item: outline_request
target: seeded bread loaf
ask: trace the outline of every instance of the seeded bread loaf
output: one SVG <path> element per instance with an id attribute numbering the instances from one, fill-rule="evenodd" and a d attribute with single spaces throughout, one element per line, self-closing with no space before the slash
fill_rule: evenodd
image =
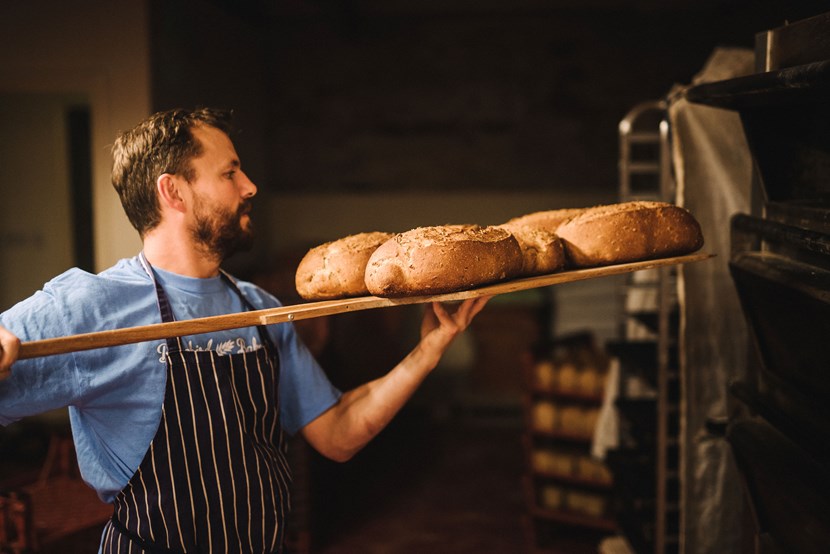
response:
<path id="1" fill-rule="evenodd" d="M 703 238 L 699 224 L 687 210 L 669 203 L 640 201 L 588 208 L 561 224 L 556 231 L 563 241 L 569 262 L 576 267 L 589 267 L 631 262 L 692 253 L 703 246 Z"/>
<path id="2" fill-rule="evenodd" d="M 561 270 L 565 267 L 567 260 L 562 242 L 556 233 L 558 225 L 582 212 L 582 208 L 568 208 L 566 209 L 548 210 L 535 212 L 511 219 L 500 226 L 511 232 L 516 238 L 520 245 L 523 255 L 523 263 L 522 276 L 529 276 L 547 274 Z"/>
<path id="3" fill-rule="evenodd" d="M 523 261 L 521 276 L 529 276 L 547 274 L 561 270 L 565 265 L 566 258 L 562 241 L 554 232 L 541 227 L 512 223 L 506 223 L 498 226 L 508 231 L 515 237 L 522 251 Z"/>
<path id="4" fill-rule="evenodd" d="M 364 276 L 366 265 L 371 255 L 379 246 L 392 237 L 394 233 L 376 232 L 368 232 L 352 235 L 320 245 L 309 250 L 298 266 L 295 276 L 295 284 L 297 291 L 302 298 L 309 300 L 321 300 L 368 295 L 365 283 Z"/>
<path id="5" fill-rule="evenodd" d="M 529 227 L 545 229 L 551 232 L 555 232 L 559 226 L 567 220 L 577 215 L 582 212 L 585 208 L 566 208 L 562 209 L 540 211 L 531 213 L 511 219 L 505 225 L 513 227 Z"/>
<path id="6" fill-rule="evenodd" d="M 448 293 L 515 277 L 520 273 L 522 266 L 522 254 L 517 240 L 505 229 L 472 225 L 446 225 L 442 226 L 420 227 L 394 236 L 373 252 L 366 267 L 365 281 L 368 291 L 374 295 L 384 297 L 413 296 Z"/>

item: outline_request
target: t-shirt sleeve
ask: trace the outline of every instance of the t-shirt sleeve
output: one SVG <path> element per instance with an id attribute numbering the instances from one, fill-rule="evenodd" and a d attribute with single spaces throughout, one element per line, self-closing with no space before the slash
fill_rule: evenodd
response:
<path id="1" fill-rule="evenodd" d="M 280 413 L 283 429 L 290 434 L 295 434 L 305 426 L 331 407 L 336 404 L 342 394 L 330 381 L 321 367 L 297 333 L 293 323 L 281 323 L 268 326 L 268 330 L 279 350 L 280 370 Z M 249 298 L 253 298 L 265 307 L 278 307 L 282 305 L 276 298 L 256 286 L 244 291 Z M 251 285 L 240 282 L 240 286 Z"/>
<path id="2" fill-rule="evenodd" d="M 318 363 L 296 333 L 292 323 L 278 324 L 280 360 L 280 392 L 281 414 L 284 430 L 293 435 L 339 401 L 341 393 L 329 380 Z"/>
<path id="3" fill-rule="evenodd" d="M 80 395 L 79 381 L 73 355 L 66 354 L 19 360 L 12 366 L 11 376 L 0 382 L 0 424 L 7 425 L 22 418 L 67 406 Z M 52 295 L 44 291 L 39 291 L 29 298 L 19 303 L 0 315 L 0 324 L 17 336 L 23 342 L 27 342 L 66 335 L 63 319 L 63 311 Z"/>

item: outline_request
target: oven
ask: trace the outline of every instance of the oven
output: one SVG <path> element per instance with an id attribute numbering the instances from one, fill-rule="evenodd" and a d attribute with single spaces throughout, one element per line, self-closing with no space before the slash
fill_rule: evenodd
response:
<path id="1" fill-rule="evenodd" d="M 738 112 L 753 162 L 751 210 L 731 217 L 729 269 L 749 331 L 747 371 L 729 385 L 731 407 L 725 434 L 742 482 L 748 516 L 742 542 L 744 552 L 767 553 L 826 552 L 830 544 L 830 13 L 756 34 L 755 74 L 694 86 L 685 92 L 688 101 Z"/>

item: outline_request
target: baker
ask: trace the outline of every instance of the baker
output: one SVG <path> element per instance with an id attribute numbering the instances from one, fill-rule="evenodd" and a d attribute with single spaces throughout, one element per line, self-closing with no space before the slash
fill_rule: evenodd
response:
<path id="1" fill-rule="evenodd" d="M 219 268 L 228 255 L 250 246 L 254 234 L 249 207 L 257 189 L 243 171 L 231 139 L 229 112 L 210 109 L 159 112 L 118 137 L 113 147 L 113 183 L 128 217 L 143 241 L 142 253 L 95 275 L 74 268 L 57 277 L 32 296 L 0 315 L 0 425 L 67 405 L 82 477 L 115 509 L 102 534 L 101 552 L 279 552 L 282 548 L 289 497 L 290 472 L 285 455 L 284 433 L 299 434 L 323 456 L 346 462 L 388 424 L 438 362 L 451 342 L 486 304 L 487 297 L 466 301 L 451 312 L 435 302 L 425 311 L 419 344 L 397 365 L 380 378 L 346 392 L 337 391 L 289 324 L 253 327 L 17 361 L 19 342 L 275 307 L 280 301 L 254 285 L 234 278 Z"/>

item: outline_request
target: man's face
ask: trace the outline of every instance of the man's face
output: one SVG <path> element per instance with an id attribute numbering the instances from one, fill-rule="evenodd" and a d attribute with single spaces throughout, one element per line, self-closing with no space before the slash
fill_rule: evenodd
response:
<path id="1" fill-rule="evenodd" d="M 229 138 L 220 130 L 210 127 L 198 127 L 193 130 L 194 137 L 202 143 L 204 151 L 201 156 L 191 161 L 196 176 L 191 184 L 193 207 L 190 231 L 196 243 L 204 247 L 205 253 L 222 261 L 237 251 L 250 249 L 253 243 L 253 226 L 250 216 L 251 205 L 250 199 L 256 192 L 256 187 L 242 171 L 236 152 Z"/>
<path id="2" fill-rule="evenodd" d="M 196 202 L 194 209 L 194 224 L 191 229 L 192 235 L 198 244 L 202 245 L 206 251 L 220 260 L 226 259 L 236 252 L 249 250 L 252 246 L 254 236 L 253 225 L 249 215 L 251 203 L 246 201 L 235 210 L 221 205 L 215 204 L 201 196 L 195 196 Z"/>

